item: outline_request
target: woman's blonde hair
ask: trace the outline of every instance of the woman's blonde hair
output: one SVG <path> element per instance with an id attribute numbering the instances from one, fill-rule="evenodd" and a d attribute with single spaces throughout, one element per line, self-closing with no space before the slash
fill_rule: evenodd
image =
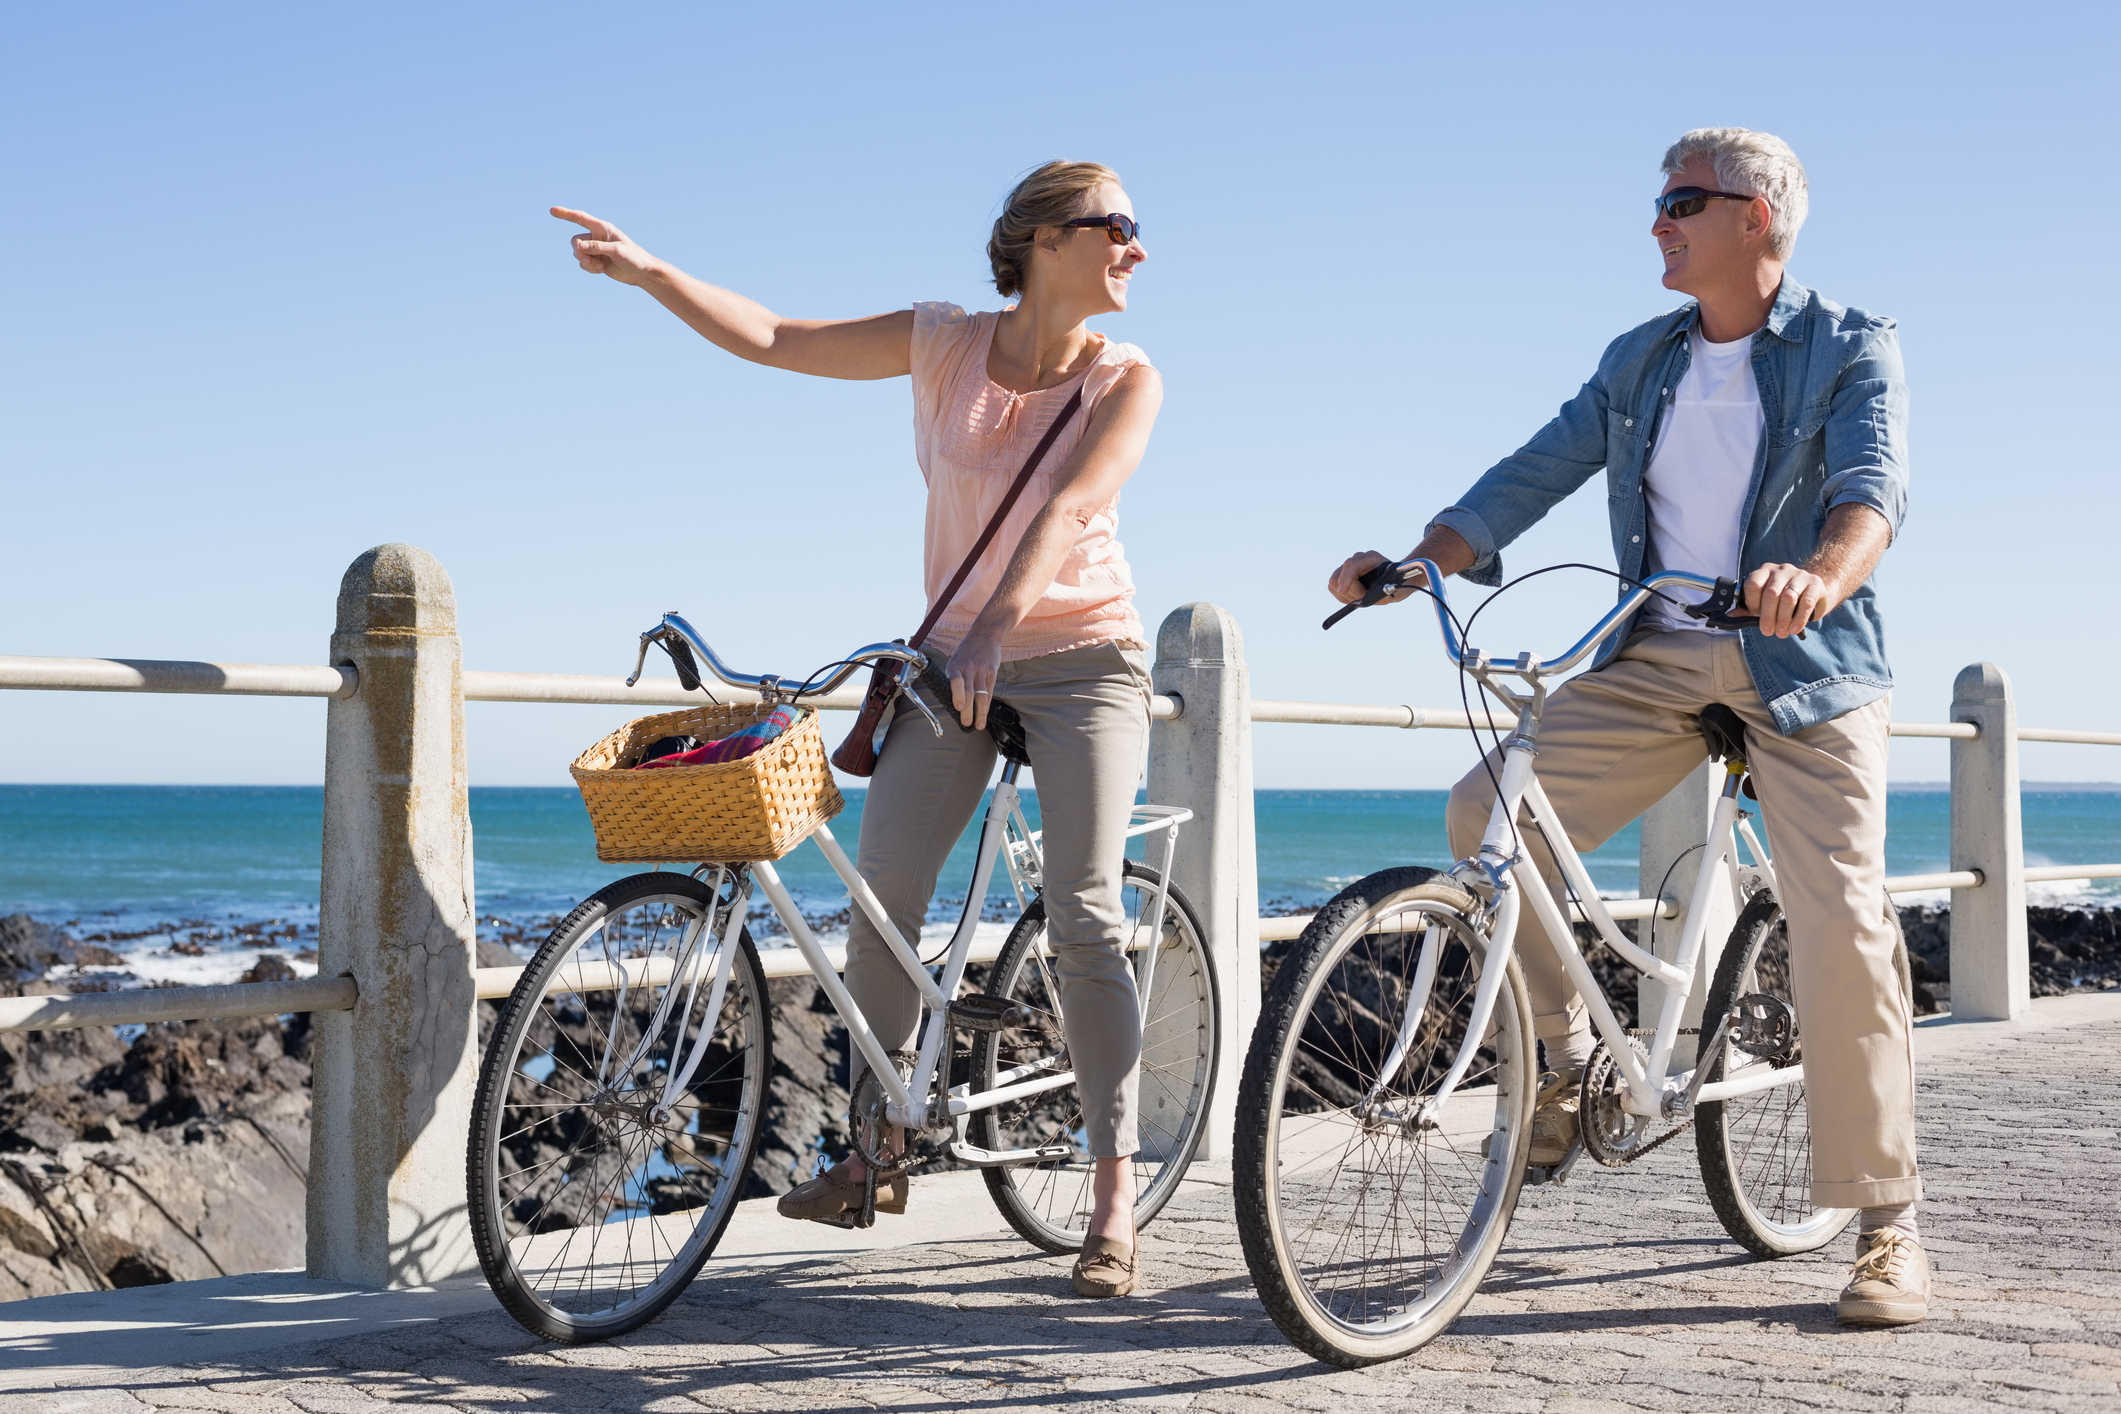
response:
<path id="1" fill-rule="evenodd" d="M 1102 183 L 1120 184 L 1116 173 L 1099 163 L 1055 160 L 1039 166 L 1023 177 L 1009 194 L 995 223 L 987 246 L 995 287 L 1004 298 L 1021 295 L 1035 232 L 1042 227 L 1057 227 L 1082 215 L 1097 214 L 1084 211 L 1088 194 Z"/>

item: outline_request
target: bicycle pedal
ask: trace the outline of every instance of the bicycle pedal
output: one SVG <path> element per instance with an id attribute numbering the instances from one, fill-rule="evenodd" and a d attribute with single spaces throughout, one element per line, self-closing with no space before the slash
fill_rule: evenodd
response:
<path id="1" fill-rule="evenodd" d="M 1001 997 L 972 992 L 948 1003 L 947 1013 L 953 1026 L 976 1032 L 990 1033 L 1029 1024 L 1034 1014 L 1030 1010 Z"/>
<path id="2" fill-rule="evenodd" d="M 854 1230 L 862 1226 L 859 1213 L 855 1210 L 845 1210 L 835 1216 L 811 1218 L 810 1221 L 843 1229 Z"/>

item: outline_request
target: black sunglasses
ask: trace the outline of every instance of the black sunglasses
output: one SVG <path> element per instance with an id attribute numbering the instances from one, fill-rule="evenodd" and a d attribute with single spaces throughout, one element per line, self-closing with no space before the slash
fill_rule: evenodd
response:
<path id="1" fill-rule="evenodd" d="M 1123 245 L 1132 243 L 1139 239 L 1141 228 L 1131 217 L 1120 213 L 1111 213 L 1103 216 L 1081 218 L 1062 223 L 1066 228 L 1102 228 L 1107 230 L 1112 243 Z"/>
<path id="2" fill-rule="evenodd" d="M 1700 213 L 1711 199 L 1721 199 L 1751 202 L 1756 197 L 1710 190 L 1689 186 L 1674 189 L 1655 198 L 1655 211 L 1674 219 L 1685 219 Z"/>

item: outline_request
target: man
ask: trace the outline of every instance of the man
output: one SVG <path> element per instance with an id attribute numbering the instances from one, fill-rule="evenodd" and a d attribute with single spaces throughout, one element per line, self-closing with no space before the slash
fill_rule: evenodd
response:
<path id="1" fill-rule="evenodd" d="M 1857 1267 L 1836 1308 L 1842 1320 L 1886 1326 L 1917 1322 L 1926 1315 L 1930 1273 L 1918 1236 L 1910 1019 L 1895 976 L 1893 930 L 1884 915 L 1885 774 L 1891 681 L 1871 574 L 1901 524 L 1907 491 L 1905 387 L 1893 321 L 1828 301 L 1784 274 L 1808 202 L 1805 171 L 1787 144 L 1768 134 L 1724 127 L 1690 131 L 1667 151 L 1653 228 L 1668 287 L 1693 300 L 1616 338 L 1589 381 L 1547 426 L 1432 520 L 1414 554 L 1484 586 L 1502 582 L 1500 550 L 1603 467 L 1617 564 L 1631 578 L 1669 569 L 1740 579 L 1755 628 L 1716 631 L 1655 598 L 1582 675 L 1557 689 L 1542 718 L 1537 775 L 1580 851 L 1596 847 L 1684 779 L 1706 756 L 1696 716 L 1711 703 L 1732 707 L 1747 726 L 1747 757 L 1775 841 L 1805 1054 L 1815 1204 L 1862 1209 Z M 1532 1132 L 1532 1163 L 1557 1163 L 1577 1138 L 1576 1079 L 1595 1042 L 1586 1013 L 1535 918 L 1523 918 L 1518 948 L 1550 1070 Z M 1447 817 L 1454 852 L 1477 850 L 1493 803 L 1492 775 L 1480 765 L 1453 789 Z M 1347 559 L 1328 584 L 1343 603 L 1362 597 L 1358 578 L 1386 558 L 1372 551 Z M 1560 897 L 1560 876 L 1536 831 L 1526 832 L 1534 863 Z"/>

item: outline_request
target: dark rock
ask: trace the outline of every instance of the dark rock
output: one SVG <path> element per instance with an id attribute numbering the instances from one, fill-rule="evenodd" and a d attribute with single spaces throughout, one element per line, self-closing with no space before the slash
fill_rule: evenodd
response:
<path id="1" fill-rule="evenodd" d="M 127 1048 L 107 1026 L 43 1032 L 0 1032 L 0 1107 L 4 1107 L 8 1097 L 52 1088 L 80 1086 L 105 1067 L 123 1059 Z"/>
<path id="2" fill-rule="evenodd" d="M 849 1044 L 845 1028 L 813 978 L 798 977 L 769 980 L 768 990 L 773 1018 L 773 1064 L 760 1145 L 745 1192 L 745 1197 L 776 1196 L 810 1177 L 819 1153 L 836 1159 L 846 1151 L 848 1095 L 844 1085 Z"/>
<path id="3" fill-rule="evenodd" d="M 2104 990 L 2121 985 L 2121 917 L 2115 910 L 2032 907 L 2027 909 L 2029 958 L 2033 996 L 2044 996 L 2082 990 Z"/>
<path id="4" fill-rule="evenodd" d="M 39 923 L 25 914 L 16 913 L 0 919 L 0 970 L 11 976 L 23 977 L 40 975 L 51 967 L 71 960 L 73 942 L 56 928 Z"/>
<path id="5" fill-rule="evenodd" d="M 268 953 L 260 956 L 239 980 L 245 983 L 259 983 L 297 980 L 298 975 L 293 967 L 280 954 Z"/>
<path id="6" fill-rule="evenodd" d="M 526 960 L 503 944 L 486 939 L 479 939 L 476 944 L 475 967 L 482 968 L 522 966 Z"/>
<path id="7" fill-rule="evenodd" d="M 17 1117 L 11 1127 L 0 1133 L 0 1147 L 19 1151 L 33 1149 L 56 1155 L 64 1145 L 76 1141 L 76 1133 L 48 1114 L 32 1110 Z"/>
<path id="8" fill-rule="evenodd" d="M 167 1269 L 139 1252 L 126 1253 L 113 1263 L 105 1274 L 114 1288 L 125 1288 L 172 1283 L 178 1279 Z"/>
<path id="9" fill-rule="evenodd" d="M 119 953 L 92 943 L 77 942 L 60 930 L 38 922 L 20 912 L 0 919 L 0 981 L 19 983 L 39 978 L 56 966 L 120 966 L 125 960 Z"/>

